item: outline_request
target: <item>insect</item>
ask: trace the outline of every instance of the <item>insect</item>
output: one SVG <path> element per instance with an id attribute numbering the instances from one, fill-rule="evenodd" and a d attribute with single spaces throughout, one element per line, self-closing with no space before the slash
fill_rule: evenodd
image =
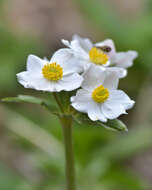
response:
<path id="1" fill-rule="evenodd" d="M 107 53 L 109 53 L 111 51 L 111 47 L 107 46 L 100 46 L 102 47 L 97 47 L 99 48 L 103 51 Z"/>

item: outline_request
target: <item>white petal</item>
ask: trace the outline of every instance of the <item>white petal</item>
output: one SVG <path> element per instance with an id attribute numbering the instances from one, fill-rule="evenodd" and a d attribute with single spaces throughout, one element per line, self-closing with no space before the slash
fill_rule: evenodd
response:
<path id="1" fill-rule="evenodd" d="M 29 76 L 29 72 L 25 71 L 26 72 L 23 72 L 16 74 L 18 82 L 24 86 L 26 88 L 28 88 L 28 82 Z"/>
<path id="2" fill-rule="evenodd" d="M 53 56 L 52 57 L 50 62 L 55 62 L 60 65 L 63 69 L 64 76 L 66 74 L 77 72 L 82 72 L 83 70 L 82 62 L 77 59 L 74 55 L 72 50 L 67 48 L 62 48 L 64 49 L 61 49 L 55 52 Z"/>
<path id="3" fill-rule="evenodd" d="M 71 74 L 63 76 L 63 78 L 57 82 L 56 87 L 57 91 L 65 90 L 66 91 L 71 91 L 80 87 L 83 80 L 83 77 L 76 73 L 72 73 L 74 74 Z"/>
<path id="4" fill-rule="evenodd" d="M 50 61 L 47 57 L 44 57 L 43 60 L 47 62 L 51 62 Z"/>
<path id="5" fill-rule="evenodd" d="M 61 40 L 64 45 L 68 47 L 71 47 L 70 42 L 67 40 L 61 39 L 63 40 Z"/>
<path id="6" fill-rule="evenodd" d="M 126 110 L 132 108 L 134 104 L 134 100 L 133 102 L 123 91 L 119 90 L 111 90 L 110 93 L 110 95 L 107 101 L 102 104 L 102 110 L 106 118 L 107 117 L 109 119 L 114 119 L 118 117 L 122 114 L 126 114 Z"/>
<path id="7" fill-rule="evenodd" d="M 38 57 L 34 55 L 29 55 L 27 61 L 27 71 L 33 71 L 37 72 L 41 70 L 44 65 L 44 64 L 46 61 L 41 59 Z"/>
<path id="8" fill-rule="evenodd" d="M 118 73 L 118 77 L 121 78 L 123 78 L 127 76 L 127 70 L 123 68 L 117 67 L 107 67 L 106 69 L 113 72 L 117 72 Z"/>
<path id="9" fill-rule="evenodd" d="M 127 111 L 127 109 L 131 109 L 133 106 L 135 102 L 129 98 L 129 97 L 126 93 L 121 90 L 114 90 L 110 91 L 110 96 L 108 101 L 113 102 L 119 104 L 121 104 Z"/>
<path id="10" fill-rule="evenodd" d="M 105 101 L 107 102 L 103 103 L 101 108 L 103 113 L 106 118 L 111 119 L 115 119 L 121 115 L 122 114 L 126 114 L 124 107 L 120 104 L 114 103 L 115 102 Z"/>
<path id="11" fill-rule="evenodd" d="M 52 91 L 50 92 L 54 91 L 54 84 L 46 79 L 44 78 L 43 77 L 41 74 L 33 75 L 33 73 L 26 71 L 27 72 L 22 72 L 17 74 L 17 78 L 20 84 L 21 84 L 26 88 L 31 88 L 36 90 L 47 91 Z"/>
<path id="12" fill-rule="evenodd" d="M 74 56 L 76 56 L 78 58 L 86 60 L 89 60 L 89 56 L 88 51 L 87 53 L 83 47 L 81 47 L 81 45 L 78 40 L 75 40 L 75 39 L 70 42 L 66 40 L 63 40 L 62 38 L 62 43 L 68 47 L 73 51 Z"/>
<path id="13" fill-rule="evenodd" d="M 112 50 L 108 53 L 106 54 L 108 54 L 110 58 L 114 55 L 115 55 L 116 51 L 115 46 L 113 40 L 109 39 L 107 39 L 101 42 L 96 43 L 95 45 L 96 47 L 109 46 L 111 49 Z"/>
<path id="14" fill-rule="evenodd" d="M 131 67 L 133 64 L 134 59 L 137 58 L 138 54 L 136 51 L 130 51 L 126 52 L 120 52 L 116 53 L 114 57 L 113 57 L 111 61 L 112 61 L 113 64 L 116 64 L 117 67 L 121 67 L 126 68 Z"/>
<path id="15" fill-rule="evenodd" d="M 71 102 L 73 107 L 77 110 L 84 113 L 87 113 L 89 108 L 90 108 L 90 107 L 92 103 L 91 92 L 90 94 L 87 90 L 81 89 L 77 91 L 76 96 L 71 97 Z"/>
<path id="16" fill-rule="evenodd" d="M 106 74 L 103 84 L 104 87 L 110 89 L 117 89 L 119 81 L 119 72 L 118 74 L 117 70 L 111 70 L 110 68 L 110 71 L 108 67 L 105 72 Z"/>
<path id="17" fill-rule="evenodd" d="M 92 120 L 94 121 L 99 120 L 103 122 L 106 122 L 107 120 L 104 116 L 102 112 L 101 111 L 100 104 L 98 104 L 92 100 L 91 93 L 86 90 L 80 89 L 79 91 L 78 89 L 76 96 L 71 97 L 72 106 L 77 110 L 84 113 L 88 113 L 88 117 Z"/>
<path id="18" fill-rule="evenodd" d="M 83 48 L 85 47 L 82 47 L 80 43 L 78 43 L 80 42 L 76 40 L 72 40 L 71 43 L 71 49 L 73 50 L 76 57 L 81 58 L 87 60 L 89 60 L 89 56 L 88 52 Z"/>
<path id="19" fill-rule="evenodd" d="M 106 122 L 107 120 L 102 111 L 101 110 L 101 105 L 94 102 L 93 104 L 92 102 L 92 105 L 90 109 L 88 111 L 88 116 L 91 120 L 95 121 L 99 120 L 103 122 Z"/>
<path id="20" fill-rule="evenodd" d="M 93 46 L 92 42 L 87 38 L 83 38 L 78 35 L 73 35 L 73 39 L 72 37 L 73 40 L 77 40 L 82 48 L 87 52 L 91 51 L 90 50 Z"/>
<path id="21" fill-rule="evenodd" d="M 81 88 L 85 88 L 84 89 L 92 91 L 93 89 L 102 84 L 103 84 L 103 82 L 105 78 L 106 74 L 105 72 L 105 68 L 98 66 L 92 64 L 89 68 L 83 75 L 84 80 L 81 86 L 83 87 Z"/>
<path id="22" fill-rule="evenodd" d="M 20 83 L 26 88 L 31 88 L 29 86 L 36 80 L 43 77 L 42 76 L 40 73 L 35 73 L 32 71 L 33 72 L 29 71 L 23 71 L 25 72 L 21 72 L 16 75 L 19 82 Z"/>

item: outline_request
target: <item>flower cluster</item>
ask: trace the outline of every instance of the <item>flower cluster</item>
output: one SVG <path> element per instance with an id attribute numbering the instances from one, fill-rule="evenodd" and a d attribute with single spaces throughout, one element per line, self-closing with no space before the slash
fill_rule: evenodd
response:
<path id="1" fill-rule="evenodd" d="M 32 88 L 38 90 L 50 92 L 71 91 L 78 89 L 76 92 L 76 95 L 71 97 L 71 104 L 76 110 L 80 112 L 87 113 L 89 118 L 94 121 L 99 120 L 103 122 L 107 122 L 107 119 L 114 119 L 118 117 L 122 114 L 126 114 L 126 110 L 132 108 L 134 101 L 129 98 L 122 90 L 118 90 L 118 84 L 120 78 L 124 78 L 127 74 L 127 68 L 132 66 L 134 60 L 138 55 L 136 51 L 118 52 L 116 51 L 115 46 L 112 40 L 108 39 L 104 41 L 93 44 L 90 40 L 86 38 L 82 38 L 75 34 L 70 42 L 66 40 L 62 40 L 62 42 L 66 47 L 59 50 L 55 52 L 50 60 L 45 59 L 41 59 L 33 55 L 29 55 L 27 62 L 27 71 L 22 72 L 17 74 L 18 81 L 26 88 Z"/>

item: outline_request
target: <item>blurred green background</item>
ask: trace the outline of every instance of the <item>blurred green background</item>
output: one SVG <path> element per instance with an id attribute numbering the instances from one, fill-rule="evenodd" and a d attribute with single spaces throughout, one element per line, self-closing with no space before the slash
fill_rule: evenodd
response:
<path id="1" fill-rule="evenodd" d="M 74 144 L 77 173 L 78 190 L 152 190 L 152 116 L 152 40 L 152 0 L 146 0 L 82 0 L 0 0 L 0 98 L 18 95 L 19 94 L 34 95 L 40 97 L 46 96 L 46 93 L 40 93 L 33 90 L 25 89 L 16 82 L 16 73 L 25 70 L 26 60 L 28 54 L 35 54 L 41 57 L 45 56 L 50 57 L 55 50 L 63 46 L 59 40 L 63 38 L 70 40 L 73 34 L 76 33 L 82 36 L 91 38 L 94 42 L 103 40 L 107 38 L 112 38 L 116 44 L 117 50 L 124 51 L 132 49 L 139 52 L 139 56 L 135 62 L 133 67 L 129 69 L 128 76 L 120 81 L 120 88 L 127 92 L 131 98 L 136 100 L 136 105 L 128 114 L 120 118 L 128 125 L 129 133 L 119 133 L 108 131 L 100 127 L 80 126 L 74 124 Z M 0 190 L 56 190 L 65 189 L 64 164 L 64 159 L 61 128 L 57 119 L 38 106 L 29 104 L 1 103 L 0 106 Z"/>

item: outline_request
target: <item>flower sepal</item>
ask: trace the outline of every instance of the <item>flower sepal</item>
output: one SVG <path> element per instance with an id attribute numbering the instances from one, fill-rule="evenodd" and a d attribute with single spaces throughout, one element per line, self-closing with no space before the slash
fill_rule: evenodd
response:
<path id="1" fill-rule="evenodd" d="M 76 113 L 78 114 L 75 114 L 72 116 L 74 121 L 79 124 L 81 125 L 81 124 L 85 125 L 84 124 L 97 127 L 100 126 L 98 127 L 103 127 L 109 130 L 116 131 L 118 131 L 123 132 L 123 131 L 127 132 L 128 130 L 126 126 L 122 121 L 118 119 L 108 120 L 109 121 L 102 123 L 104 122 L 98 121 L 94 121 L 90 120 L 88 116 L 86 114 L 80 113 Z"/>

